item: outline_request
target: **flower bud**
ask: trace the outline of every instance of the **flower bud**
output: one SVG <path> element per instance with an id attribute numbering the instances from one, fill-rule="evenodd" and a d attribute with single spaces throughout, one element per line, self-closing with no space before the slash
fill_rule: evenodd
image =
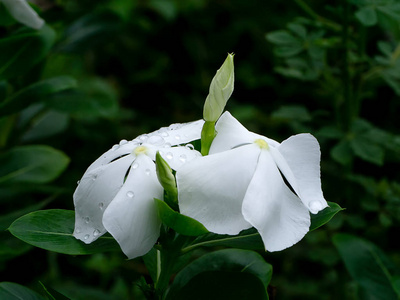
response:
<path id="1" fill-rule="evenodd" d="M 175 177 L 170 166 L 168 164 L 162 157 L 157 150 L 156 157 L 156 172 L 159 182 L 166 192 L 167 196 L 165 200 L 171 208 L 175 209 L 177 205 L 177 195 L 178 195 Z"/>
<path id="2" fill-rule="evenodd" d="M 222 113 L 224 109 L 226 104 L 232 93 L 234 88 L 234 73 L 233 54 L 229 54 L 225 61 L 221 67 L 216 73 L 210 85 L 209 94 L 206 99 L 203 111 L 203 117 L 205 121 L 216 122 Z"/>

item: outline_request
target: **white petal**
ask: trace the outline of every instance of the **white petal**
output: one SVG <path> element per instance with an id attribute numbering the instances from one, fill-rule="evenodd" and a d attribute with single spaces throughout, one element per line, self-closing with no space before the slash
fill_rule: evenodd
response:
<path id="1" fill-rule="evenodd" d="M 248 145 L 228 151 L 194 159 L 193 161 L 187 163 L 178 169 L 176 177 L 177 181 L 180 212 L 201 222 L 209 231 L 221 234 L 237 234 L 242 230 L 251 227 L 244 219 L 241 212 L 242 202 L 244 196 L 249 182 L 255 169 L 260 149 L 254 145 Z"/>
<path id="2" fill-rule="evenodd" d="M 225 112 L 220 118 L 217 123 L 216 126 L 217 135 L 213 141 L 210 150 L 210 154 L 221 152 L 227 150 L 243 145 L 253 143 L 257 139 L 262 139 L 266 141 L 271 145 L 276 146 L 280 144 L 273 140 L 248 131 L 243 125 L 228 112 Z"/>
<path id="3" fill-rule="evenodd" d="M 146 135 L 144 142 L 148 143 L 153 144 L 160 147 L 167 145 L 172 146 L 187 143 L 201 138 L 201 132 L 204 121 L 202 120 L 192 122 L 172 124 L 168 127 L 163 127 L 158 130 Z"/>
<path id="4" fill-rule="evenodd" d="M 244 198 L 242 211 L 246 220 L 258 230 L 263 240 L 266 250 L 271 251 L 279 251 L 291 246 L 301 240 L 308 231 L 310 224 L 310 217 L 307 209 L 296 195 L 294 195 L 284 183 L 272 157 L 268 151 L 264 150 L 260 155 L 257 167 Z"/>
<path id="5" fill-rule="evenodd" d="M 310 134 L 299 134 L 289 138 L 281 143 L 277 149 L 283 158 L 282 160 L 278 158 L 279 155 L 273 155 L 279 168 L 287 179 L 310 212 L 314 214 L 328 206 L 327 202 L 324 198 L 321 187 L 320 168 L 320 157 L 321 155 L 318 141 Z"/>
<path id="6" fill-rule="evenodd" d="M 36 29 L 40 29 L 44 24 L 44 20 L 39 17 L 37 13 L 33 10 L 25 0 L 1 0 L 11 15 L 19 22 L 29 27 Z"/>
<path id="7" fill-rule="evenodd" d="M 91 243 L 106 232 L 102 222 L 103 213 L 110 203 L 120 190 L 123 184 L 125 175 L 134 158 L 133 156 L 127 156 L 108 164 L 88 171 L 83 175 L 73 196 L 75 208 L 75 225 L 74 236 L 86 243 Z"/>
<path id="8" fill-rule="evenodd" d="M 106 210 L 103 217 L 103 223 L 108 232 L 115 238 L 121 247 L 122 251 L 126 254 L 129 259 L 144 255 L 153 247 L 159 236 L 161 222 L 158 216 L 154 201 L 154 198 L 162 199 L 163 195 L 163 190 L 156 177 L 155 166 L 154 162 L 147 155 L 139 155 L 136 160 L 138 166 L 135 170 L 132 167 L 124 185 Z"/>
<path id="9" fill-rule="evenodd" d="M 109 150 L 103 154 L 95 161 L 89 166 L 86 172 L 89 172 L 99 167 L 107 164 L 119 158 L 127 155 L 131 153 L 136 147 L 140 145 L 139 143 L 135 142 L 129 142 L 125 140 L 121 140 L 118 144 L 115 145 Z"/>
<path id="10" fill-rule="evenodd" d="M 190 150 L 192 149 L 180 146 L 179 146 L 175 147 L 165 148 L 161 150 L 160 149 L 160 154 L 173 170 L 176 170 L 184 164 L 202 155 L 198 151 L 194 150 Z"/>

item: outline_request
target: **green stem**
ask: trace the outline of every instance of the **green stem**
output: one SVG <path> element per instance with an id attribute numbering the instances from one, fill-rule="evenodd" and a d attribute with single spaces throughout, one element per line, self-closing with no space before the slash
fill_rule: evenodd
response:
<path id="1" fill-rule="evenodd" d="M 294 0 L 295 3 L 304 11 L 313 18 L 321 23 L 335 31 L 341 31 L 342 29 L 341 25 L 338 24 L 334 22 L 319 15 L 307 4 L 302 0 Z"/>

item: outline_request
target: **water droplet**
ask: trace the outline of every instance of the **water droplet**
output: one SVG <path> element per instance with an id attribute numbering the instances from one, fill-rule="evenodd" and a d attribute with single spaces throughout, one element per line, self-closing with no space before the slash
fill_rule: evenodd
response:
<path id="1" fill-rule="evenodd" d="M 84 240 L 87 240 L 89 238 L 89 234 L 87 234 L 84 236 Z"/>
<path id="2" fill-rule="evenodd" d="M 186 147 L 186 148 L 190 150 L 194 150 L 194 146 L 192 144 L 188 144 L 184 146 Z"/>
<path id="3" fill-rule="evenodd" d="M 104 207 L 104 203 L 100 202 L 99 205 L 100 210 L 102 210 Z"/>
<path id="4" fill-rule="evenodd" d="M 89 217 L 85 217 L 83 218 L 85 223 L 88 224 L 90 222 L 90 218 Z"/>
<path id="5" fill-rule="evenodd" d="M 138 137 L 141 141 L 143 141 L 147 139 L 147 135 L 145 134 Z"/>
<path id="6" fill-rule="evenodd" d="M 317 212 L 321 210 L 323 206 L 321 202 L 316 200 L 314 200 L 309 202 L 309 207 L 312 213 L 313 212 Z"/>
<path id="7" fill-rule="evenodd" d="M 187 157 L 186 156 L 185 154 L 181 154 L 179 157 L 179 160 L 182 162 L 186 162 Z"/>
<path id="8" fill-rule="evenodd" d="M 110 149 L 113 151 L 117 150 L 119 147 L 119 145 L 115 145 Z"/>
<path id="9" fill-rule="evenodd" d="M 166 157 L 169 161 L 170 160 L 173 158 L 173 154 L 170 152 L 169 151 L 166 155 Z"/>
<path id="10" fill-rule="evenodd" d="M 171 143 L 167 142 L 166 144 L 165 142 L 164 148 L 170 148 L 171 147 Z"/>
<path id="11" fill-rule="evenodd" d="M 150 169 L 146 169 L 145 172 L 146 175 L 150 175 L 150 171 L 151 173 Z"/>
<path id="12" fill-rule="evenodd" d="M 140 165 L 136 162 L 132 165 L 132 169 L 137 169 L 139 166 Z"/>
<path id="13" fill-rule="evenodd" d="M 92 178 L 93 181 L 97 179 L 98 175 L 99 174 L 94 174 L 93 173 Z"/>
<path id="14" fill-rule="evenodd" d="M 81 228 L 80 227 L 76 227 L 75 229 L 75 233 L 79 234 L 80 232 L 81 234 Z"/>
<path id="15" fill-rule="evenodd" d="M 80 184 L 80 180 L 78 180 L 77 183 L 78 186 Z"/>
<path id="16" fill-rule="evenodd" d="M 157 146 L 161 146 L 164 145 L 165 141 L 162 136 L 157 135 L 153 135 L 148 138 L 147 143 Z"/>
<path id="17" fill-rule="evenodd" d="M 93 236 L 96 237 L 100 235 L 100 231 L 97 229 L 95 229 L 93 233 Z"/>
<path id="18" fill-rule="evenodd" d="M 124 139 L 120 141 L 119 144 L 119 145 L 123 145 L 127 143 L 128 143 L 128 141 Z"/>
<path id="19" fill-rule="evenodd" d="M 175 139 L 178 140 L 182 139 L 181 138 L 181 136 L 177 134 L 176 136 L 175 134 Z"/>
<path id="20" fill-rule="evenodd" d="M 134 197 L 134 193 L 131 191 L 129 191 L 126 193 L 127 197 L 132 198 Z"/>
<path id="21" fill-rule="evenodd" d="M 161 136 L 163 137 L 167 137 L 170 135 L 165 131 L 161 133 Z"/>

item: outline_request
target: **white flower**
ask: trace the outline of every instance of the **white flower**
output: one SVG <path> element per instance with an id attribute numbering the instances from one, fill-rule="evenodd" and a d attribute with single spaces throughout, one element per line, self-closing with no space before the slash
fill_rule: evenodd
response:
<path id="1" fill-rule="evenodd" d="M 161 222 L 158 217 L 153 198 L 163 199 L 163 189 L 157 178 L 155 166 L 155 155 L 158 150 L 173 170 L 177 169 L 186 162 L 200 155 L 191 145 L 172 147 L 177 145 L 184 144 L 200 138 L 200 133 L 204 121 L 200 120 L 195 122 L 183 124 L 175 124 L 149 134 L 142 135 L 131 141 L 122 140 L 119 145 L 115 145 L 94 162 L 87 170 L 80 181 L 74 194 L 75 216 L 75 229 L 73 235 L 87 244 L 93 242 L 107 231 L 115 238 L 120 245 L 123 252 L 130 258 L 138 257 L 147 253 L 158 239 Z"/>
<path id="2" fill-rule="evenodd" d="M 44 20 L 39 17 L 37 13 L 33 10 L 25 0 L 0 0 L 0 3 L 3 3 L 7 10 L 12 15 L 14 19 L 23 24 L 29 27 L 36 29 L 40 29 L 44 24 Z"/>
<path id="3" fill-rule="evenodd" d="M 318 141 L 311 134 L 297 134 L 280 143 L 260 135 L 250 132 L 226 111 L 217 123 L 216 129 L 218 133 L 211 146 L 209 156 L 199 157 L 180 168 L 176 175 L 177 179 L 180 212 L 201 222 L 209 231 L 220 234 L 237 234 L 242 230 L 253 226 L 258 230 L 268 251 L 277 251 L 282 250 L 300 241 L 309 230 L 310 222 L 309 211 L 314 214 L 328 206 L 322 194 L 320 175 L 320 151 Z M 283 180 L 282 174 L 294 191 L 293 193 Z"/>

